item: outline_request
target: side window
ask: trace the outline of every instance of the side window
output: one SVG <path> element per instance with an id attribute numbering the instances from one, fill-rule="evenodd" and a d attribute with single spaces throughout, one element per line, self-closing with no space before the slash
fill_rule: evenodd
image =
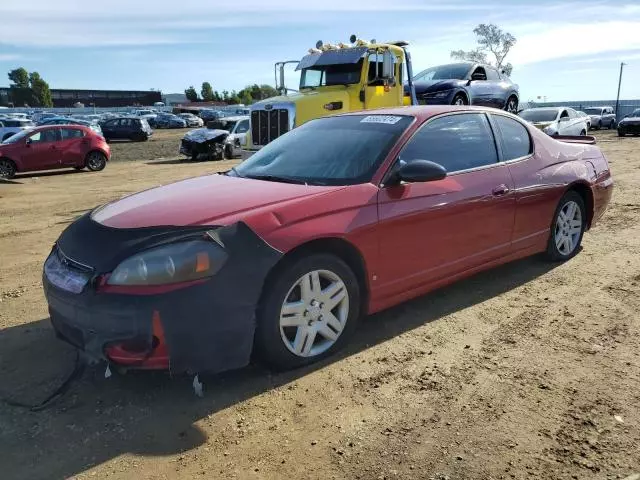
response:
<path id="1" fill-rule="evenodd" d="M 61 134 L 62 140 L 67 140 L 77 138 L 83 138 L 84 134 L 82 130 L 76 129 L 64 128 L 60 130 Z"/>
<path id="2" fill-rule="evenodd" d="M 510 118 L 500 115 L 493 115 L 492 118 L 498 126 L 501 142 L 504 160 L 507 161 L 526 156 L 532 153 L 532 147 L 530 137 L 526 128 L 519 122 Z"/>
<path id="3" fill-rule="evenodd" d="M 577 117 L 577 115 L 575 111 L 571 109 L 566 110 L 568 111 L 569 118 L 571 118 L 573 119 Z"/>
<path id="4" fill-rule="evenodd" d="M 486 71 L 486 76 L 487 80 L 492 81 L 499 81 L 500 77 L 497 71 L 498 70 L 488 67 L 484 70 Z"/>
<path id="5" fill-rule="evenodd" d="M 429 121 L 417 131 L 404 148 L 400 155 L 400 160 L 407 162 L 418 160 L 429 160 L 444 166 L 448 173 L 494 164 L 498 161 L 497 153 L 493 135 L 485 114 L 472 114 L 459 114 L 446 116 Z"/>
<path id="6" fill-rule="evenodd" d="M 249 129 L 249 120 L 242 120 L 238 125 L 235 133 L 244 133 L 248 131 Z"/>
<path id="7" fill-rule="evenodd" d="M 55 129 L 48 129 L 50 130 L 45 130 L 37 132 L 30 136 L 29 138 L 33 144 L 40 143 L 44 143 L 55 142 L 57 139 L 57 133 Z"/>
<path id="8" fill-rule="evenodd" d="M 124 118 L 120 120 L 120 125 L 124 127 L 127 127 L 131 125 L 132 124 L 132 120 L 127 118 Z"/>
<path id="9" fill-rule="evenodd" d="M 487 76 L 483 67 L 477 67 L 472 74 L 472 80 L 487 80 Z"/>
<path id="10" fill-rule="evenodd" d="M 560 118 L 569 118 L 569 115 L 567 110 L 563 110 L 560 116 Z"/>

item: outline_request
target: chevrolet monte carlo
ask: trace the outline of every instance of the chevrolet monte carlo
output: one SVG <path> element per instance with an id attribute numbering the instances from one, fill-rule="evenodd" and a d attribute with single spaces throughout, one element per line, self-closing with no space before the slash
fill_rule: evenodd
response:
<path id="1" fill-rule="evenodd" d="M 288 132 L 228 172 L 197 177 L 138 193 L 94 209 L 71 224 L 59 237 L 44 265 L 43 279 L 51 320 L 57 334 L 89 358 L 131 368 L 168 369 L 174 372 L 216 372 L 245 366 L 254 354 L 276 368 L 296 368 L 331 355 L 344 345 L 354 333 L 359 319 L 490 267 L 542 252 L 552 261 L 567 261 L 579 252 L 583 234 L 603 215 L 612 195 L 613 182 L 607 161 L 591 137 L 552 138 L 508 112 L 482 107 L 424 106 L 379 110 L 321 118 Z"/>

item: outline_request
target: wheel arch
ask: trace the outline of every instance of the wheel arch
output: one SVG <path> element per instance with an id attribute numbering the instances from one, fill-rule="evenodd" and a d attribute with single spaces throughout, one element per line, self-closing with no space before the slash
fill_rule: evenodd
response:
<path id="1" fill-rule="evenodd" d="M 84 159 L 86 163 L 86 161 L 87 157 L 92 153 L 96 152 L 102 154 L 105 158 L 108 163 L 109 159 L 109 155 L 106 152 L 101 149 L 96 147 L 97 148 L 92 148 L 86 153 Z"/>
<path id="2" fill-rule="evenodd" d="M 332 254 L 344 261 L 354 273 L 358 281 L 360 289 L 360 310 L 364 315 L 368 311 L 369 297 L 370 293 L 366 263 L 362 254 L 358 248 L 352 243 L 340 237 L 324 237 L 311 240 L 299 245 L 287 252 L 269 272 L 265 279 L 264 286 L 268 285 L 280 272 L 290 264 L 303 256 L 315 253 L 325 253 Z M 263 293 L 267 290 L 263 287 Z"/>
<path id="3" fill-rule="evenodd" d="M 471 105 L 471 96 L 469 92 L 466 88 L 462 87 L 459 87 L 457 91 L 454 94 L 452 98 L 454 98 L 458 95 L 460 94 L 464 95 L 467 101 L 467 105 Z"/>
<path id="4" fill-rule="evenodd" d="M 574 191 L 580 195 L 583 200 L 585 207 L 587 211 L 587 219 L 586 228 L 590 229 L 593 218 L 594 212 L 594 200 L 593 193 L 588 183 L 582 181 L 578 181 L 569 185 L 565 193 L 570 191 Z"/>

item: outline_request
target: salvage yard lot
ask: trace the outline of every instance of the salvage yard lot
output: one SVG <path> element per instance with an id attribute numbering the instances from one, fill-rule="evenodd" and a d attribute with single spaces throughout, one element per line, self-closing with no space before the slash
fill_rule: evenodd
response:
<path id="1" fill-rule="evenodd" d="M 353 478 L 496 479 L 500 478 L 589 479 L 623 478 L 640 470 L 640 161 L 640 138 L 617 138 L 614 132 L 598 132 L 599 144 L 610 161 L 616 185 L 612 204 L 601 223 L 585 236 L 583 251 L 566 264 L 556 265 L 532 258 L 506 265 L 364 320 L 348 350 L 320 365 L 284 374 L 273 374 L 258 366 L 205 379 L 205 398 L 193 396 L 190 378 L 168 378 L 165 374 L 133 373 L 104 379 L 104 370 L 90 370 L 70 392 L 46 411 L 34 413 L 0 404 L 0 462 L 2 479 L 76 478 Z M 181 163 L 175 160 L 181 131 L 161 131 L 146 143 L 113 144 L 114 161 L 101 173 L 65 172 L 22 175 L 0 184 L 0 394 L 33 403 L 57 386 L 73 366 L 74 351 L 54 338 L 41 288 L 41 265 L 58 235 L 72 220 L 94 206 L 138 190 L 229 167 L 236 162 Z"/>

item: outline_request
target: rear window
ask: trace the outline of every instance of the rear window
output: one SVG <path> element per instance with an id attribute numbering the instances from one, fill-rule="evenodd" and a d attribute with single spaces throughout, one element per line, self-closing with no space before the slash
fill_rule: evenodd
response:
<path id="1" fill-rule="evenodd" d="M 530 122 L 552 122 L 557 118 L 558 114 L 558 110 L 552 109 L 553 110 L 543 109 L 530 109 L 522 111 L 519 115 L 522 118 Z"/>
<path id="2" fill-rule="evenodd" d="M 510 118 L 500 115 L 491 115 L 496 124 L 497 124 L 501 140 L 503 159 L 506 161 L 524 157 L 532 153 L 532 147 L 530 138 L 527 129 L 519 122 Z"/>

